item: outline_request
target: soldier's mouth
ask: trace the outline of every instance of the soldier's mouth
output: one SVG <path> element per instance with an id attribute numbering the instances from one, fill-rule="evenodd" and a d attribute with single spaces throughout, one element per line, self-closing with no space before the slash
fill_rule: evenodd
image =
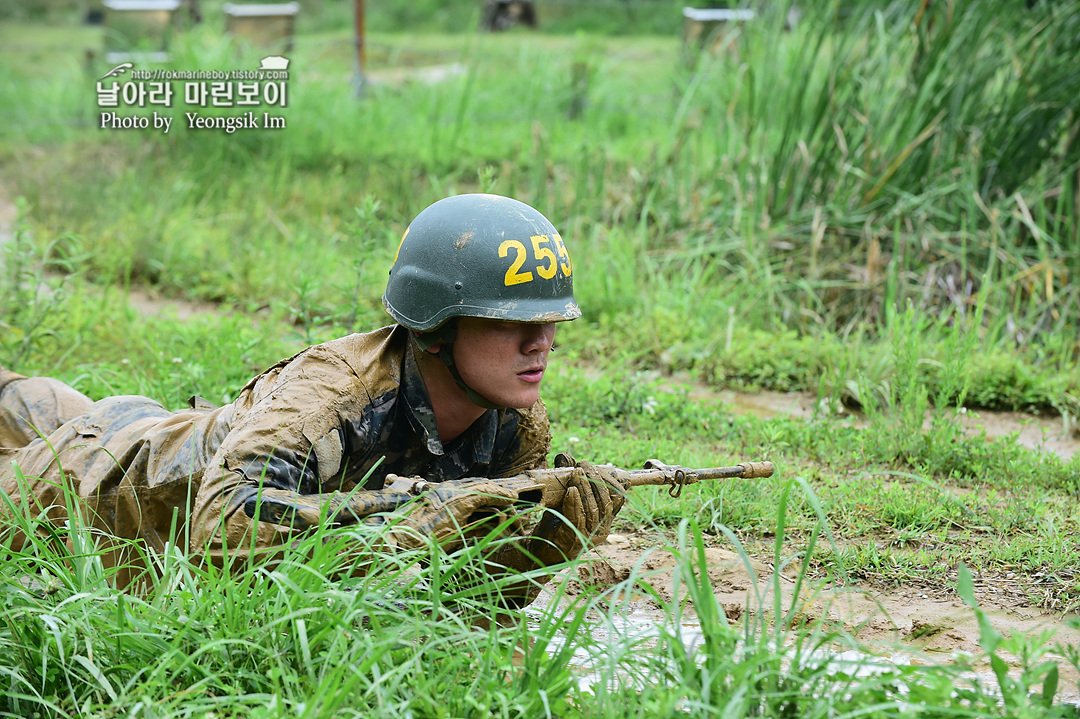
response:
<path id="1" fill-rule="evenodd" d="M 544 367 L 540 367 L 520 372 L 517 376 L 527 382 L 536 383 L 541 381 L 544 373 Z"/>

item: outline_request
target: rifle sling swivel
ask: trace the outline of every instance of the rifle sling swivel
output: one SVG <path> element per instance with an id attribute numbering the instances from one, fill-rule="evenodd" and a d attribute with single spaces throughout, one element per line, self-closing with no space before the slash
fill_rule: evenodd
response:
<path id="1" fill-rule="evenodd" d="M 670 497 L 675 498 L 680 498 L 684 486 L 688 483 L 686 480 L 686 472 L 681 468 L 677 468 L 673 474 L 669 486 L 668 492 Z"/>

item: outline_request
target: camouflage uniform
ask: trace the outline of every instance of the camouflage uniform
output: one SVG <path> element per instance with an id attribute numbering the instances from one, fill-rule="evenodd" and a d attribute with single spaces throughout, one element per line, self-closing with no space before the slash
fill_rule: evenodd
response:
<path id="1" fill-rule="evenodd" d="M 57 381 L 0 373 L 0 441 L 21 446 L 3 449 L 0 486 L 20 510 L 36 515 L 43 511 L 59 526 L 67 517 L 61 482 L 77 495 L 89 521 L 108 536 L 141 540 L 160 553 L 170 541 L 219 563 L 226 548 L 230 557 L 246 557 L 251 549 L 271 552 L 288 544 L 317 520 L 321 506 L 338 507 L 345 494 L 358 487 L 379 491 L 386 474 L 421 475 L 431 481 L 472 477 L 501 477 L 544 466 L 551 442 L 546 411 L 540 400 L 528 410 L 490 409 L 461 436 L 444 446 L 439 439 L 435 418 L 406 328 L 397 325 L 320 344 L 280 362 L 249 382 L 231 404 L 216 408 L 194 397 L 191 408 L 172 413 L 150 399 L 136 396 L 111 397 L 94 403 Z M 33 421 L 48 440 L 35 439 L 17 415 Z M 17 481 L 12 462 L 20 468 L 26 483 Z"/>

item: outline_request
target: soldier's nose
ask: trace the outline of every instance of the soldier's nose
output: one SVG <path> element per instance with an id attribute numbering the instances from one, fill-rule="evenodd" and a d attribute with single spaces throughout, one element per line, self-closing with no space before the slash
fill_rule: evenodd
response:
<path id="1" fill-rule="evenodd" d="M 545 351 L 551 348 L 554 338 L 556 328 L 554 324 L 543 324 L 539 325 L 526 325 L 527 330 L 523 343 L 522 349 L 526 354 L 538 351 Z"/>

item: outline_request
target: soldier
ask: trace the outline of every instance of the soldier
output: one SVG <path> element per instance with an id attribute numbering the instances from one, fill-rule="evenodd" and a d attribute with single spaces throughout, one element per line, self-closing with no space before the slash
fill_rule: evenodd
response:
<path id="1" fill-rule="evenodd" d="M 94 402 L 54 379 L 24 377 L 0 369 L 0 444 L 6 460 L 0 468 L 0 485 L 11 502 L 0 505 L 0 516 L 14 510 L 62 524 L 68 515 L 63 488 L 71 488 L 92 527 L 111 537 L 142 540 L 150 550 L 161 552 L 171 542 L 214 564 L 273 557 L 318 523 L 375 522 L 360 497 L 377 499 L 388 474 L 420 476 L 433 483 L 465 477 L 499 478 L 546 466 L 551 441 L 546 410 L 538 394 L 558 323 L 581 316 L 573 295 L 571 259 L 559 234 L 545 217 L 525 203 L 496 195 L 470 194 L 445 198 L 422 211 L 406 229 L 391 269 L 382 304 L 397 324 L 310 347 L 253 378 L 233 402 L 220 408 L 193 397 L 189 409 L 173 412 L 142 396 L 111 397 Z M 545 497 L 547 512 L 500 551 L 494 562 L 525 572 L 576 557 L 585 538 L 606 534 L 624 499 L 606 469 L 581 463 L 565 493 Z M 509 511 L 514 496 L 495 482 L 484 482 L 468 493 L 434 492 L 405 506 L 394 542 L 414 545 L 416 534 L 451 537 L 479 510 Z M 117 566 L 132 562 L 120 545 L 105 553 L 105 561 Z M 13 550 L 27 539 L 17 534 Z"/>

